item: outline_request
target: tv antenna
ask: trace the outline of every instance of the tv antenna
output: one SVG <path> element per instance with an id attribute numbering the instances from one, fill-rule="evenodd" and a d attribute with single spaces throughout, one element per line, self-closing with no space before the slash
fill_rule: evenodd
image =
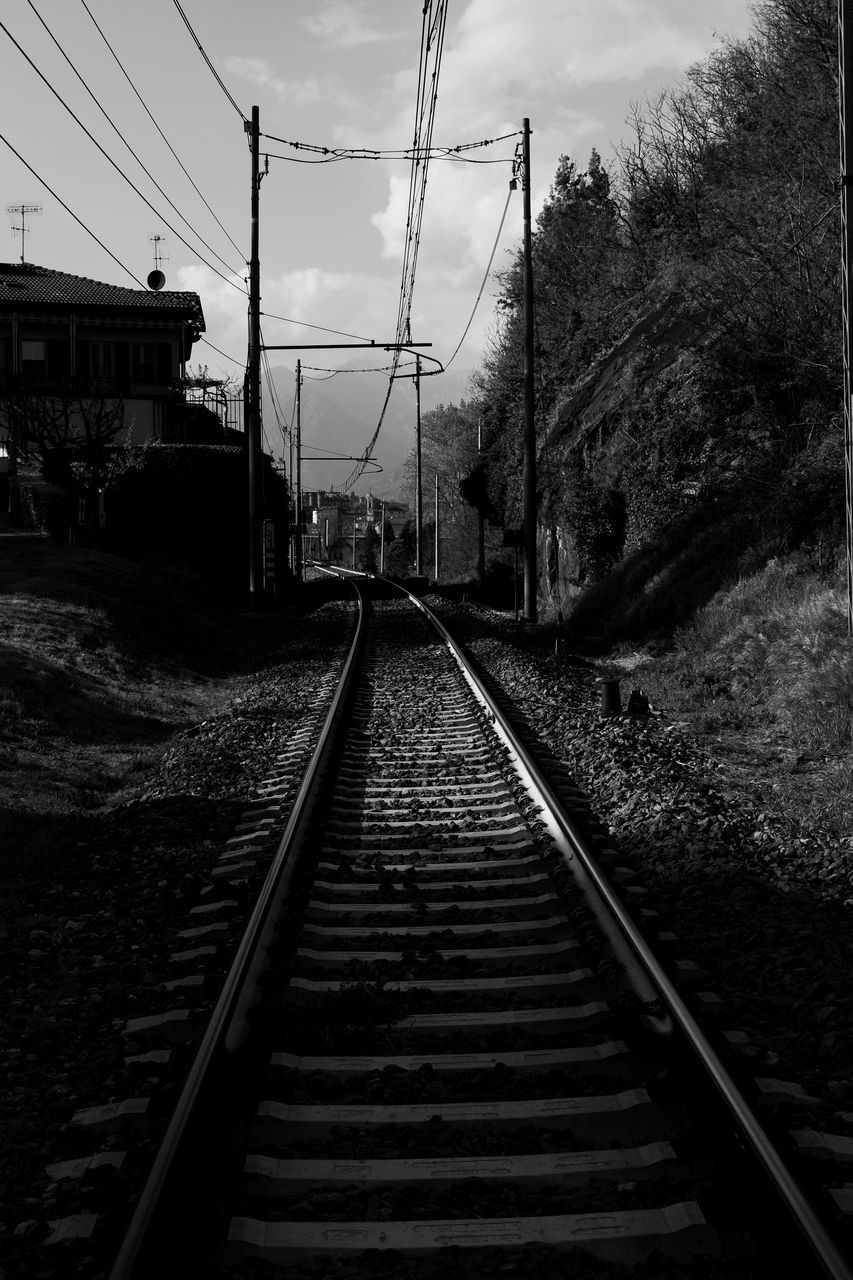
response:
<path id="1" fill-rule="evenodd" d="M 147 277 L 147 282 L 150 288 L 155 291 L 162 289 L 165 283 L 165 276 L 161 268 L 161 264 L 168 261 L 168 257 L 161 252 L 160 245 L 165 242 L 166 237 L 158 232 L 149 237 L 154 247 L 154 268 Z"/>
<path id="2" fill-rule="evenodd" d="M 12 227 L 12 235 L 20 233 L 22 242 L 21 253 L 21 263 L 25 264 L 25 238 L 27 230 L 26 223 L 27 215 L 42 214 L 42 206 L 31 204 L 12 204 L 6 206 L 7 213 L 13 218 Z M 20 217 L 20 224 L 16 225 L 14 221 L 15 216 Z"/>

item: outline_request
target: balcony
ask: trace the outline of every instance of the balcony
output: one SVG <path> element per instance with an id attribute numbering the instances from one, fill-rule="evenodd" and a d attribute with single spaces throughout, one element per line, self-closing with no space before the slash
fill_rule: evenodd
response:
<path id="1" fill-rule="evenodd" d="M 61 375 L 33 371 L 15 372 L 0 369 L 0 395 L 28 398 L 52 396 L 57 398 L 112 399 L 153 399 L 168 400 L 179 403 L 184 401 L 183 389 L 177 381 L 138 380 L 129 376 L 108 378 Z"/>

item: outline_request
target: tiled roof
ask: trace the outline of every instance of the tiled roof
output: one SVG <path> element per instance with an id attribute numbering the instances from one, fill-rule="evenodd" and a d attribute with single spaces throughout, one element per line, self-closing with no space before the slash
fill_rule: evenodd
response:
<path id="1" fill-rule="evenodd" d="M 162 290 L 158 292 L 113 285 L 26 263 L 0 263 L 0 310 L 13 300 L 18 304 L 45 304 L 58 306 L 143 309 L 147 311 L 177 311 L 186 313 L 187 319 L 194 321 L 199 331 L 203 331 L 205 327 L 200 298 L 197 293 Z"/>

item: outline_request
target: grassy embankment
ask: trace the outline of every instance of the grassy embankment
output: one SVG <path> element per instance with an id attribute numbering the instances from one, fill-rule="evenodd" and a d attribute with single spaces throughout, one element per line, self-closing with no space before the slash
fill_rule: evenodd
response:
<path id="1" fill-rule="evenodd" d="M 823 575 L 798 557 L 776 560 L 722 588 L 669 638 L 637 646 L 623 638 L 600 663 L 631 687 L 642 687 L 654 704 L 698 736 L 738 774 L 735 781 L 754 809 L 771 811 L 791 839 L 821 839 L 846 843 L 853 858 L 853 645 L 847 634 L 846 591 L 841 574 Z"/>
<path id="2" fill-rule="evenodd" d="M 215 614 L 193 601 L 179 583 L 158 579 L 136 564 L 95 551 L 59 547 L 43 539 L 7 539 L 0 550 L 0 877 L 23 875 L 36 861 L 55 856 L 85 835 L 87 821 L 120 803 L 159 758 L 173 734 L 227 706 L 232 678 L 262 664 L 265 635 L 256 623 Z"/>

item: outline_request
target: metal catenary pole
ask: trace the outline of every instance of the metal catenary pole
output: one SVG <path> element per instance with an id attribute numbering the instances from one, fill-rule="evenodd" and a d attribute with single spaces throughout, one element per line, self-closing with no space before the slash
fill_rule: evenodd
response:
<path id="1" fill-rule="evenodd" d="M 523 310 L 524 356 L 523 517 L 524 543 L 524 616 L 526 621 L 535 623 L 537 619 L 537 558 L 536 549 L 537 533 L 535 399 L 534 394 L 534 332 L 530 172 L 530 119 L 524 118 L 523 125 L 522 177 L 524 230 L 523 247 Z"/>
<path id="2" fill-rule="evenodd" d="M 303 574 L 303 510 L 301 482 L 301 360 L 297 360 L 296 371 L 296 419 L 295 460 L 295 512 L 296 534 L 294 541 L 294 575 L 297 580 L 302 580 Z"/>
<path id="3" fill-rule="evenodd" d="M 434 582 L 439 582 L 440 542 L 439 490 L 439 475 L 437 471 L 435 473 L 435 519 L 434 542 Z"/>
<path id="4" fill-rule="evenodd" d="M 422 453 L 420 379 L 421 373 L 420 356 L 416 354 L 416 373 L 415 377 L 416 401 L 416 509 L 415 513 L 416 551 L 416 575 L 420 577 L 423 573 L 422 518 Z"/>
<path id="5" fill-rule="evenodd" d="M 259 108 L 253 105 L 251 122 L 246 122 L 246 131 L 250 134 L 251 156 L 251 256 L 249 266 L 249 322 L 246 399 L 247 403 L 246 439 L 248 470 L 249 603 L 251 609 L 260 609 L 263 597 L 263 555 L 261 522 L 263 517 L 260 382 L 260 275 L 259 252 L 259 194 L 261 178 L 259 163 Z"/>
<path id="6" fill-rule="evenodd" d="M 851 319 L 853 315 L 853 228 L 851 224 L 850 189 L 853 178 L 853 116 L 849 105 L 853 91 L 853 0 L 838 0 L 839 96 L 842 276 L 843 410 L 846 522 L 847 611 L 848 635 L 853 637 L 853 413 L 851 377 Z"/>
<path id="7" fill-rule="evenodd" d="M 485 587 L 485 517 L 481 508 L 478 508 L 478 531 L 477 554 L 477 578 L 480 591 Z M 477 445 L 478 463 L 482 454 L 482 429 L 481 416 L 478 414 L 477 433 Z"/>

